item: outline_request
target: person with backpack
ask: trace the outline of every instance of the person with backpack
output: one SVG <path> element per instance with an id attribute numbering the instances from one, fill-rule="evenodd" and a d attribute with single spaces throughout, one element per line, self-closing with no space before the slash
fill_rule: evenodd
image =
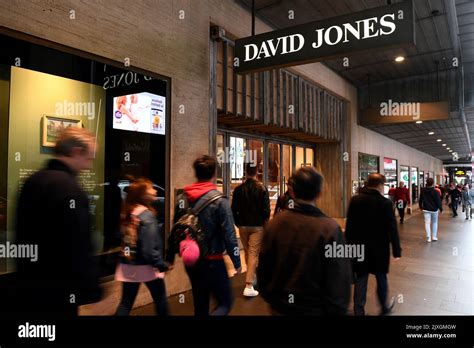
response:
<path id="1" fill-rule="evenodd" d="M 259 292 L 255 290 L 253 285 L 256 279 L 255 275 L 256 271 L 263 233 L 263 227 L 270 218 L 270 203 L 268 190 L 261 182 L 257 181 L 257 167 L 251 163 L 246 163 L 246 179 L 244 183 L 236 187 L 233 192 L 232 209 L 235 223 L 239 228 L 240 238 L 244 247 L 247 266 L 246 285 L 242 294 L 247 297 L 253 297 L 258 296 Z"/>
<path id="2" fill-rule="evenodd" d="M 156 213 L 152 207 L 152 203 L 156 200 L 156 192 L 151 181 L 143 178 L 132 182 L 128 188 L 125 202 L 122 209 L 121 221 L 122 239 L 122 248 L 120 260 L 115 273 L 115 280 L 122 282 L 122 295 L 120 303 L 116 311 L 116 315 L 124 316 L 130 313 L 141 283 L 145 283 L 154 301 L 157 314 L 162 315 L 168 315 L 168 306 L 164 278 L 164 274 L 169 268 L 168 263 L 164 261 L 162 253 L 162 244 L 159 227 L 156 218 Z"/>
<path id="3" fill-rule="evenodd" d="M 212 316 L 226 315 L 230 312 L 233 300 L 230 282 L 224 260 L 224 254 L 226 250 L 238 274 L 241 273 L 240 251 L 234 226 L 234 220 L 228 199 L 221 194 L 213 182 L 216 174 L 216 160 L 210 156 L 204 155 L 196 159 L 193 165 L 197 182 L 185 187 L 183 196 L 178 197 L 175 212 L 174 225 L 168 241 L 167 261 L 173 265 L 176 253 L 180 253 L 192 286 L 195 316 Z M 215 297 L 217 304 L 213 311 L 209 314 L 209 303 L 211 294 Z"/>

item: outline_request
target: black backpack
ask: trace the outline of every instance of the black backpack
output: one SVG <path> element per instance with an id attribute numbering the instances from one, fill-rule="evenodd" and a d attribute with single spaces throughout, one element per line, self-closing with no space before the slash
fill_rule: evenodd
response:
<path id="1" fill-rule="evenodd" d="M 191 209 L 187 203 L 186 195 L 183 195 L 187 205 L 186 211 L 173 226 L 169 238 L 169 244 L 174 250 L 178 251 L 180 242 L 188 238 L 194 241 L 198 244 L 200 252 L 200 257 L 208 256 L 208 249 L 207 236 L 200 223 L 198 215 L 205 207 L 225 196 L 221 193 L 217 192 L 208 197 L 201 197 Z"/>

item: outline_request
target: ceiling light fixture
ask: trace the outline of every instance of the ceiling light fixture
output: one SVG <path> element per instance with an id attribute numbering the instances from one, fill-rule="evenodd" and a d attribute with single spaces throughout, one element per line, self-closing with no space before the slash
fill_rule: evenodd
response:
<path id="1" fill-rule="evenodd" d="M 447 144 L 442 144 L 443 147 L 447 146 Z"/>
<path id="2" fill-rule="evenodd" d="M 415 122 L 417 123 L 415 124 L 420 124 L 424 122 L 420 120 Z"/>
<path id="3" fill-rule="evenodd" d="M 402 56 L 398 56 L 395 58 L 395 62 L 403 62 L 405 59 L 406 58 Z"/>
<path id="4" fill-rule="evenodd" d="M 435 133 L 432 131 L 427 134 L 432 135 Z"/>
<path id="5" fill-rule="evenodd" d="M 441 139 L 437 139 L 437 142 L 441 142 L 443 140 Z"/>
<path id="6" fill-rule="evenodd" d="M 445 148 L 448 150 L 450 150 L 450 147 Z"/>
<path id="7" fill-rule="evenodd" d="M 450 153 L 454 152 L 452 151 L 454 150 L 449 150 Z"/>

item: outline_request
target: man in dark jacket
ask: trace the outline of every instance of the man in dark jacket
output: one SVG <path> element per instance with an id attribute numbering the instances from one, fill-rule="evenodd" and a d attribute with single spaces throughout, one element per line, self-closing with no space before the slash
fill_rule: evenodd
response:
<path id="1" fill-rule="evenodd" d="M 16 231 L 18 244 L 38 244 L 38 262 L 19 259 L 17 263 L 18 285 L 16 291 L 19 301 L 17 309 L 21 312 L 61 315 L 76 315 L 78 305 L 100 300 L 100 291 L 98 285 L 98 274 L 92 259 L 92 247 L 88 197 L 77 181 L 77 176 L 82 170 L 91 169 L 94 157 L 94 137 L 84 129 L 69 128 L 60 135 L 55 146 L 55 158 L 50 160 L 44 168 L 27 179 L 22 188 L 17 207 Z"/>
<path id="2" fill-rule="evenodd" d="M 453 218 L 458 216 L 457 211 L 459 202 L 461 199 L 461 192 L 458 188 L 454 183 L 451 183 L 448 195 L 449 193 L 451 207 L 453 214 Z"/>
<path id="3" fill-rule="evenodd" d="M 293 192 L 295 199 L 295 205 L 293 209 L 285 209 L 266 225 L 260 255 L 257 273 L 261 294 L 270 305 L 275 313 L 287 315 L 344 315 L 347 311 L 350 295 L 351 272 L 350 259 L 342 255 L 336 254 L 335 249 L 344 248 L 346 244 L 339 225 L 333 220 L 325 215 L 316 206 L 315 200 L 321 195 L 323 177 L 312 167 L 303 167 L 293 174 L 292 178 Z"/>
<path id="4" fill-rule="evenodd" d="M 422 189 L 419 200 L 419 208 L 423 211 L 425 224 L 426 238 L 427 242 L 436 241 L 438 240 L 437 236 L 438 224 L 438 211 L 442 212 L 442 199 L 441 197 L 434 187 L 434 182 L 433 178 L 428 178 L 426 182 L 426 187 Z"/>
<path id="5" fill-rule="evenodd" d="M 259 293 L 253 286 L 261 244 L 263 233 L 263 227 L 270 217 L 270 208 L 269 193 L 263 184 L 257 180 L 257 167 L 252 165 L 252 163 L 246 163 L 246 181 L 234 189 L 232 203 L 232 210 L 235 222 L 239 229 L 240 238 L 244 247 L 247 267 L 246 284 L 243 295 L 247 297 L 253 297 L 258 295 Z"/>
<path id="6" fill-rule="evenodd" d="M 186 267 L 187 273 L 191 281 L 195 312 L 196 316 L 209 316 L 210 294 L 214 296 L 217 302 L 216 308 L 212 311 L 211 315 L 226 315 L 230 312 L 232 305 L 232 294 L 231 287 L 224 261 L 224 254 L 226 250 L 238 274 L 241 272 L 240 252 L 235 231 L 232 213 L 228 199 L 221 197 L 203 208 L 198 215 L 199 221 L 206 236 L 208 253 L 199 259 L 194 266 Z M 201 204 L 219 194 L 216 186 L 213 182 L 216 174 L 216 160 L 209 156 L 205 155 L 196 159 L 193 165 L 197 182 L 184 188 L 185 197 L 178 199 L 175 211 L 175 223 L 187 212 L 187 206 L 194 207 Z M 174 243 L 169 243 L 169 248 L 167 252 L 167 261 L 173 265 L 177 250 Z"/>
<path id="7" fill-rule="evenodd" d="M 388 286 L 387 277 L 390 261 L 390 245 L 391 243 L 393 256 L 398 260 L 401 256 L 401 250 L 396 221 L 391 201 L 383 196 L 385 179 L 383 175 L 376 173 L 369 175 L 367 185 L 361 192 L 361 194 L 352 198 L 348 210 L 345 235 L 349 244 L 365 245 L 365 256 L 363 261 L 354 260 L 353 267 L 356 278 L 354 293 L 354 315 L 365 315 L 364 307 L 366 302 L 367 285 L 369 273 L 376 275 L 378 300 L 382 308 L 382 315 L 389 314 L 394 304 L 394 300 L 389 306 L 387 300 Z"/>

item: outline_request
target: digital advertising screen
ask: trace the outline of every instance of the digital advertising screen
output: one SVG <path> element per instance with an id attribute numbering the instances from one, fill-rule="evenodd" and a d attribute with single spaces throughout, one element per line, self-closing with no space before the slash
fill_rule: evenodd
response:
<path id="1" fill-rule="evenodd" d="M 145 92 L 127 95 L 114 97 L 113 116 L 113 128 L 115 129 L 138 132 L 164 135 L 165 131 L 166 97 Z"/>

